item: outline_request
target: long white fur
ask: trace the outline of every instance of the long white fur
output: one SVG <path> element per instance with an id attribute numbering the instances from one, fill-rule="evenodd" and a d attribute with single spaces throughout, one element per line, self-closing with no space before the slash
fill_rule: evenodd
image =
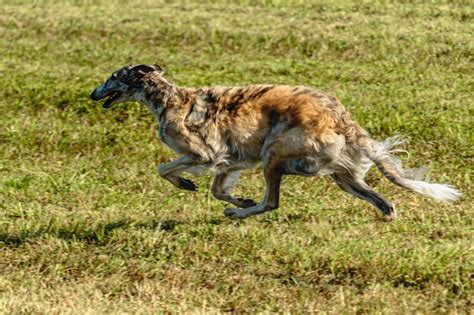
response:
<path id="1" fill-rule="evenodd" d="M 462 195 L 462 193 L 454 188 L 453 186 L 445 184 L 429 183 L 422 181 L 406 179 L 403 179 L 403 183 L 405 187 L 414 191 L 418 193 L 429 197 L 443 201 L 450 201 L 450 202 L 458 200 Z"/>
<path id="2" fill-rule="evenodd" d="M 429 183 L 423 180 L 427 171 L 426 166 L 418 169 L 403 169 L 401 161 L 398 157 L 392 155 L 392 153 L 405 152 L 397 147 L 405 143 L 405 140 L 398 136 L 394 136 L 382 142 L 375 142 L 371 156 L 381 160 L 384 159 L 388 159 L 397 170 L 400 175 L 399 184 L 406 188 L 426 196 L 443 201 L 457 201 L 463 194 L 452 186 L 447 184 Z"/>

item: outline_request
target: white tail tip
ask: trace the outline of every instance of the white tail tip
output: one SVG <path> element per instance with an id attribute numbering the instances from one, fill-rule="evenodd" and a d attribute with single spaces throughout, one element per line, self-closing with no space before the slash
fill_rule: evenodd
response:
<path id="1" fill-rule="evenodd" d="M 453 202 L 459 199 L 463 194 L 452 186 L 443 184 L 429 183 L 420 181 L 405 179 L 403 183 L 407 185 L 406 186 L 414 191 L 426 196 L 443 201 Z"/>

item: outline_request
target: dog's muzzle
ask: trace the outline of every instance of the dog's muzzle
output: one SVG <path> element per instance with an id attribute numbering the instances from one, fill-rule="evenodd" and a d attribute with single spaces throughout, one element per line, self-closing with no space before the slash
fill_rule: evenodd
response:
<path id="1" fill-rule="evenodd" d="M 104 96 L 101 97 L 99 94 L 98 92 L 97 94 L 97 89 L 96 89 L 90 94 L 90 98 L 95 101 L 97 101 L 103 98 Z"/>
<path id="2" fill-rule="evenodd" d="M 98 101 L 107 97 L 103 105 L 103 108 L 109 108 L 122 96 L 122 92 L 118 91 L 111 90 L 107 90 L 101 87 L 98 87 L 91 93 L 90 98 L 95 101 Z"/>

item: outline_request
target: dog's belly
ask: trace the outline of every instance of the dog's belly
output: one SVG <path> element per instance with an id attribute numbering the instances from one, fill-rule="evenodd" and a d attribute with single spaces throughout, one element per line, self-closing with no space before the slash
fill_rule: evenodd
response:
<path id="1" fill-rule="evenodd" d="M 206 141 L 209 148 L 209 152 L 213 153 L 214 157 L 210 165 L 206 165 L 208 170 L 214 173 L 219 173 L 242 170 L 255 167 L 261 160 L 262 140 L 255 137 L 249 137 L 244 139 L 247 141 L 242 141 L 243 137 L 239 138 L 220 134 L 218 137 L 208 137 Z"/>
<path id="2" fill-rule="evenodd" d="M 226 160 L 226 162 L 217 164 L 216 163 L 210 164 L 204 164 L 195 166 L 186 170 L 185 172 L 190 173 L 196 175 L 203 175 L 207 173 L 215 174 L 219 174 L 238 171 L 255 167 L 260 161 L 236 161 Z"/>
<path id="3" fill-rule="evenodd" d="M 307 157 L 292 159 L 286 162 L 285 167 L 285 173 L 293 175 L 314 176 L 321 176 L 333 174 L 334 170 L 331 166 L 331 161 L 328 160 L 322 157 L 312 157 Z"/>

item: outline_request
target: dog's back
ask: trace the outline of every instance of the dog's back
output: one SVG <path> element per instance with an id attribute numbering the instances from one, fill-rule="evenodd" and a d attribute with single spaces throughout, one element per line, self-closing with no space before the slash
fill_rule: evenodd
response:
<path id="1" fill-rule="evenodd" d="M 339 135 L 344 135 L 346 142 L 350 144 L 356 143 L 358 138 L 367 134 L 356 122 L 351 119 L 350 115 L 340 102 L 335 98 L 317 90 L 302 86 L 272 85 L 251 85 L 242 87 L 215 87 L 207 89 L 198 89 L 193 91 L 195 102 L 191 112 L 186 119 L 186 126 L 204 131 L 211 126 L 217 129 L 207 133 L 225 133 L 237 146 L 252 147 L 259 147 L 270 134 L 281 133 L 295 129 L 292 133 L 293 138 L 300 132 L 305 141 L 313 141 L 317 143 L 307 145 L 321 145 L 334 143 Z"/>

